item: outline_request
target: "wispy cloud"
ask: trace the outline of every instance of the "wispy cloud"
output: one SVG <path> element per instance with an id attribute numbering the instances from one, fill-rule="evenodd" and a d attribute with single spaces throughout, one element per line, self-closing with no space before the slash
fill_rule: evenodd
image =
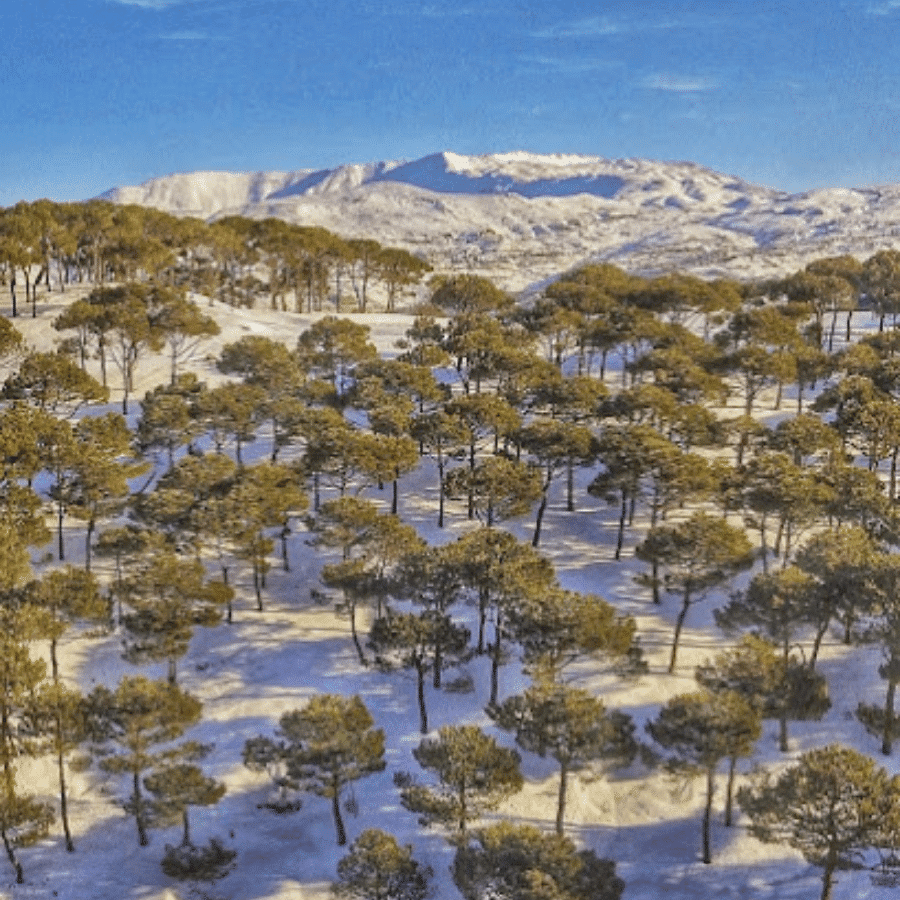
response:
<path id="1" fill-rule="evenodd" d="M 109 0 L 113 2 L 123 5 L 149 9 L 155 9 L 159 10 L 178 5 L 187 0 Z"/>
<path id="2" fill-rule="evenodd" d="M 651 20 L 653 19 L 633 20 L 614 19 L 604 16 L 593 16 L 548 26 L 531 32 L 532 36 L 538 38 L 562 39 L 569 38 L 590 38 L 632 34 L 654 30 L 668 30 L 680 28 L 697 27 L 695 23 L 670 19 Z"/>
<path id="3" fill-rule="evenodd" d="M 419 15 L 429 18 L 456 18 L 469 16 L 473 16 L 485 13 L 485 8 L 477 6 L 460 6 L 450 5 L 446 6 L 432 5 L 425 5 L 418 10 Z"/>
<path id="4" fill-rule="evenodd" d="M 641 86 L 648 89 L 677 93 L 695 93 L 713 90 L 717 87 L 716 82 L 702 77 L 683 76 L 668 74 L 651 74 L 642 79 Z"/>
<path id="5" fill-rule="evenodd" d="M 626 30 L 626 26 L 614 22 L 604 17 L 590 17 L 571 22 L 554 25 L 532 32 L 533 36 L 541 38 L 566 38 L 599 37 L 617 34 Z"/>
<path id="6" fill-rule="evenodd" d="M 580 59 L 571 57 L 538 55 L 519 56 L 520 63 L 526 68 L 544 71 L 552 71 L 564 74 L 580 74 L 608 70 L 616 65 L 613 61 L 601 59 Z"/>
<path id="7" fill-rule="evenodd" d="M 867 8 L 867 12 L 871 15 L 882 16 L 890 15 L 896 12 L 900 11 L 900 0 L 882 0 L 884 1 L 871 5 Z"/>
<path id="8" fill-rule="evenodd" d="M 163 40 L 172 41 L 194 42 L 203 41 L 221 40 L 221 38 L 205 32 L 195 31 L 178 31 L 168 33 L 160 34 L 159 38 Z"/>

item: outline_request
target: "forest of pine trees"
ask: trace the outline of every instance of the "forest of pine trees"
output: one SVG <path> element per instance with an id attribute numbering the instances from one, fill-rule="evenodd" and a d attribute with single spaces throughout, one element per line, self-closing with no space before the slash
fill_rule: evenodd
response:
<path id="1" fill-rule="evenodd" d="M 241 842 L 210 833 L 204 810 L 221 802 L 228 786 L 205 772 L 222 750 L 191 735 L 204 721 L 203 703 L 182 682 L 198 630 L 227 629 L 271 615 L 273 580 L 311 557 L 317 561 L 300 597 L 278 598 L 279 608 L 323 604 L 348 622 L 347 658 L 413 712 L 416 771 L 392 768 L 396 741 L 359 695 L 315 694 L 249 737 L 233 759 L 258 775 L 259 819 L 328 802 L 337 845 L 350 845 L 333 876 L 336 896 L 388 900 L 425 897 L 434 871 L 378 826 L 363 780 L 388 769 L 400 804 L 427 834 L 436 825 L 454 852 L 452 878 L 462 896 L 616 899 L 625 887 L 615 868 L 567 826 L 567 800 L 581 772 L 665 772 L 685 785 L 703 779 L 696 859 L 714 866 L 717 831 L 742 820 L 756 839 L 787 843 L 822 870 L 822 898 L 828 900 L 840 868 L 900 852 L 900 784 L 865 755 L 833 743 L 792 757 L 796 724 L 824 717 L 832 703 L 822 654 L 835 644 L 876 660 L 883 692 L 859 697 L 852 722 L 869 733 L 869 753 L 891 757 L 900 727 L 894 701 L 900 677 L 898 462 L 900 455 L 900 251 L 817 260 L 793 276 L 746 284 L 674 273 L 645 279 L 604 263 L 569 272 L 526 304 L 472 274 L 437 274 L 423 287 L 428 263 L 403 251 L 274 220 L 225 219 L 209 224 L 133 207 L 37 202 L 0 211 L 0 274 L 10 293 L 0 327 L 0 532 L 0 834 L 15 880 L 28 879 L 28 845 L 57 834 L 61 851 L 78 851 L 68 792 L 73 768 L 112 775 L 116 802 L 145 847 L 154 829 L 178 829 L 160 862 L 167 877 L 210 882 L 241 866 Z M 562 552 L 552 522 L 585 519 L 582 533 L 598 533 L 604 571 L 628 570 L 621 597 L 574 589 L 554 562 Z M 202 357 L 219 330 L 218 305 L 318 314 L 296 334 L 247 334 Z M 551 759 L 556 801 L 546 830 L 502 816 L 503 805 L 524 787 L 527 757 Z M 94 687 L 64 665 L 59 645 L 117 647 L 130 675 Z M 427 291 L 398 347 L 379 353 L 365 320 L 342 314 L 400 310 L 414 284 Z M 663 699 L 637 719 L 588 686 L 587 672 L 616 687 L 660 683 Z M 682 642 L 700 613 L 715 624 L 720 649 L 699 666 L 683 663 Z M 52 294 L 54 350 L 28 347 L 15 320 L 42 315 Z M 58 784 L 39 795 L 25 790 L 22 769 L 36 756 L 52 760 Z M 453 693 L 473 699 L 468 719 L 433 728 L 435 707 Z M 788 767 L 764 772 L 754 763 L 769 720 Z M 414 482 L 435 498 L 428 542 L 411 522 Z M 151 363 L 164 377 L 141 397 L 137 387 Z M 351 841 L 343 815 L 349 805 L 361 818 Z M 874 318 L 869 332 L 853 328 L 863 314 Z M 502 693 L 512 671 L 524 688 Z"/>

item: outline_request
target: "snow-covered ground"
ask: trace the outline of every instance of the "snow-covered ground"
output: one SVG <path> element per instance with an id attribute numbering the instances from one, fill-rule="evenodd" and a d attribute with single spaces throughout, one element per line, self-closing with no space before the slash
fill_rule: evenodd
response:
<path id="1" fill-rule="evenodd" d="M 209 896 L 240 900 L 325 900 L 343 850 L 336 847 L 329 801 L 309 795 L 297 813 L 281 814 L 258 808 L 270 792 L 270 780 L 243 767 L 240 756 L 246 738 L 271 733 L 282 713 L 301 705 L 316 692 L 360 694 L 387 738 L 387 770 L 355 784 L 358 815 L 346 815 L 349 842 L 367 827 L 380 827 L 413 846 L 418 859 L 434 867 L 436 898 L 458 897 L 448 871 L 452 855 L 441 833 L 425 831 L 401 805 L 392 778 L 395 771 L 419 771 L 410 751 L 420 742 L 414 682 L 408 674 L 384 674 L 359 665 L 346 622 L 309 599 L 322 564 L 332 558 L 312 549 L 300 523 L 290 541 L 291 571 L 285 572 L 273 561 L 263 613 L 256 612 L 248 577 L 239 578 L 234 624 L 199 630 L 179 668 L 181 685 L 204 701 L 204 721 L 188 735 L 215 745 L 203 768 L 228 786 L 217 807 L 191 809 L 192 833 L 198 842 L 216 835 L 238 851 L 235 872 L 209 889 Z M 624 773 L 571 778 L 566 829 L 580 844 L 616 861 L 628 900 L 696 900 L 702 898 L 797 900 L 819 895 L 820 873 L 790 849 L 763 845 L 748 835 L 741 817 L 731 829 L 722 826 L 720 789 L 713 831 L 713 865 L 699 862 L 702 783 L 680 784 L 637 763 Z M 636 617 L 651 671 L 634 682 L 619 681 L 582 665 L 576 681 L 597 691 L 607 705 L 632 714 L 639 734 L 669 696 L 694 688 L 693 667 L 727 644 L 713 624 L 712 610 L 727 599 L 721 591 L 691 609 L 676 674 L 665 674 L 676 601 L 655 608 L 633 579 L 644 567 L 629 553 L 647 523 L 632 529 L 621 563 L 613 560 L 616 512 L 586 494 L 590 471 L 580 471 L 574 513 L 565 512 L 559 485 L 546 515 L 541 550 L 552 559 L 564 587 L 597 593 Z M 71 776 L 71 814 L 77 853 L 66 854 L 60 833 L 21 853 L 27 884 L 13 886 L 11 872 L 0 865 L 0 897 L 78 900 L 187 900 L 188 890 L 164 876 L 159 865 L 165 843 L 178 843 L 178 830 L 152 832 L 150 846 L 139 848 L 134 823 L 116 803 L 123 781 L 93 769 Z M 821 668 L 828 678 L 833 706 L 822 722 L 791 723 L 791 753 L 778 752 L 774 723 L 768 722 L 750 765 L 779 765 L 808 749 L 839 740 L 875 757 L 879 748 L 852 715 L 859 701 L 880 702 L 883 695 L 876 651 L 844 648 L 835 637 L 824 647 Z M 223 333 L 200 349 L 190 367 L 210 383 L 221 378 L 212 364 L 222 345 L 251 333 L 268 335 L 292 345 L 311 317 L 265 310 L 236 310 L 217 303 L 212 308 Z M 85 690 L 140 671 L 162 678 L 162 666 L 134 668 L 121 660 L 118 634 L 101 638 L 72 635 L 62 641 L 61 671 Z M 450 541 L 472 527 L 460 505 L 450 504 L 447 528 L 436 528 L 437 488 L 434 468 L 425 464 L 401 481 L 400 515 L 431 543 Z M 462 722 L 479 724 L 511 747 L 511 736 L 495 730 L 483 711 L 487 695 L 487 662 L 477 659 L 465 667 L 475 683 L 472 693 L 427 692 L 431 727 Z M 496 814 L 552 829 L 558 776 L 554 765 L 523 752 L 526 787 Z M 49 324 L 74 294 L 42 296 L 37 320 L 22 316 L 16 323 L 33 346 L 47 349 L 58 336 Z M 389 354 L 412 320 L 404 315 L 351 315 L 369 327 L 378 349 Z M 873 886 L 866 871 L 839 873 L 834 899 L 891 897 L 890 890 Z M 139 362 L 136 397 L 169 377 L 167 359 L 158 357 Z M 30 789 L 52 799 L 57 794 L 54 766 L 37 762 L 27 770 Z M 519 691 L 526 683 L 515 658 L 501 672 L 501 697 Z M 83 530 L 70 520 L 66 529 L 67 555 L 77 563 L 83 542 Z M 519 538 L 530 539 L 533 521 L 524 518 L 508 525 Z M 248 448 L 248 458 L 267 456 L 265 439 Z M 892 771 L 900 772 L 897 758 L 877 758 Z M 364 494 L 386 504 L 390 497 L 373 489 Z M 115 394 L 108 409 L 120 408 Z M 109 577 L 100 560 L 96 571 Z"/>

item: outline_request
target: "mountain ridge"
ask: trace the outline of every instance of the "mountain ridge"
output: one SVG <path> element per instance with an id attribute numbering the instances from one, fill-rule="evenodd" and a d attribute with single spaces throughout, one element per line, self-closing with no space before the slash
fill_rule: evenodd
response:
<path id="1" fill-rule="evenodd" d="M 132 203 L 209 220 L 234 213 L 256 219 L 272 216 L 307 225 L 319 225 L 347 237 L 369 237 L 425 255 L 439 269 L 465 269 L 494 278 L 508 290 L 526 291 L 577 265 L 605 260 L 644 275 L 677 269 L 709 277 L 756 278 L 796 271 L 812 258 L 850 253 L 862 257 L 885 247 L 900 247 L 900 185 L 820 189 L 793 194 L 754 184 L 692 162 L 661 162 L 636 158 L 616 159 L 574 154 L 539 154 L 521 150 L 472 157 L 446 150 L 414 160 L 395 160 L 286 171 L 176 173 L 108 191 L 100 197 L 119 203 Z"/>

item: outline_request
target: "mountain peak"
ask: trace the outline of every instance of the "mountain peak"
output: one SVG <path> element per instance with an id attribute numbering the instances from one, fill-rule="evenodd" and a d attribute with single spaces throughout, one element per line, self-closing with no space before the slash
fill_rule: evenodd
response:
<path id="1" fill-rule="evenodd" d="M 103 196 L 115 202 L 143 204 L 176 214 L 209 218 L 234 213 L 253 218 L 276 217 L 306 225 L 319 225 L 345 237 L 369 237 L 425 255 L 438 268 L 471 270 L 490 277 L 509 290 L 521 290 L 586 262 L 608 261 L 644 275 L 677 269 L 707 276 L 762 277 L 794 272 L 813 258 L 850 253 L 862 257 L 882 248 L 900 245 L 900 187 L 887 185 L 876 190 L 828 189 L 793 195 L 758 186 L 690 162 L 665 162 L 519 150 L 475 156 L 445 150 L 414 160 L 395 160 L 284 172 L 196 172 L 157 178 L 136 187 L 117 188 Z"/>

